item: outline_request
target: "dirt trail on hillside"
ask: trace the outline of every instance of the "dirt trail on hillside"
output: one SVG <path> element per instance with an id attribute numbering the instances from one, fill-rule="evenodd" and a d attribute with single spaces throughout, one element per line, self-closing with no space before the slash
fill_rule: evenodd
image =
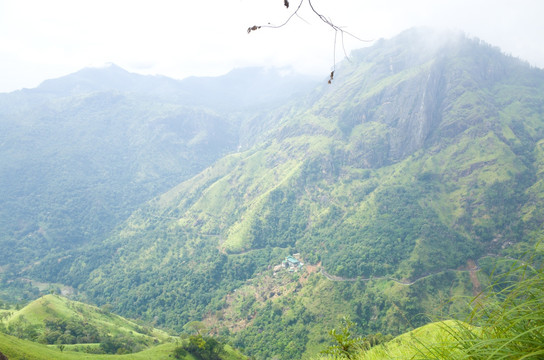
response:
<path id="1" fill-rule="evenodd" d="M 479 270 L 479 268 L 475 262 L 474 260 L 470 259 L 467 262 L 467 266 L 469 270 L 469 274 L 473 289 L 473 295 L 476 296 L 480 294 L 481 292 L 481 284 L 477 276 L 477 270 Z"/>
<path id="2" fill-rule="evenodd" d="M 470 259 L 467 262 L 467 268 L 449 269 L 442 269 L 422 276 L 411 281 L 406 279 L 397 279 L 385 276 L 373 276 L 366 278 L 362 276 L 361 277 L 349 278 L 332 275 L 328 273 L 321 267 L 319 272 L 328 279 L 332 281 L 355 281 L 359 280 L 363 281 L 378 280 L 388 280 L 396 282 L 397 284 L 409 286 L 417 282 L 444 272 L 468 272 L 473 288 L 473 294 L 475 296 L 481 293 L 481 285 L 477 277 L 477 272 L 480 268 L 474 260 Z M 492 256 L 491 253 L 485 256 Z"/>

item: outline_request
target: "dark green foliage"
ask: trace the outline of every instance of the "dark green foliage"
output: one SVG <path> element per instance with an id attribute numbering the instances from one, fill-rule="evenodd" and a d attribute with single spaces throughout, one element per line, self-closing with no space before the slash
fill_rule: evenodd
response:
<path id="1" fill-rule="evenodd" d="M 100 349 L 103 353 L 110 354 L 128 354 L 141 349 L 135 341 L 131 338 L 124 336 L 119 335 L 115 336 L 111 336 L 107 335 L 101 339 L 100 345 Z"/>
<path id="2" fill-rule="evenodd" d="M 108 291 L 102 292 L 103 284 L 99 281 L 89 285 L 89 293 L 100 303 L 114 303 L 113 310 L 135 317 L 145 314 L 144 320 L 155 321 L 180 331 L 187 322 L 202 319 L 202 313 L 220 310 L 224 303 L 222 299 L 228 292 L 234 290 L 257 272 L 265 270 L 272 261 L 285 257 L 288 254 L 280 249 L 266 248 L 241 255 L 228 256 L 219 252 L 212 244 L 201 242 L 191 255 L 180 259 L 172 259 L 160 268 L 147 268 L 128 274 L 117 271 L 119 264 L 112 263 L 102 267 L 104 274 L 95 278 L 100 279 L 107 279 Z"/>
<path id="3" fill-rule="evenodd" d="M 0 294 L 1 298 L 10 303 L 15 304 L 21 302 L 27 302 L 32 300 L 40 296 L 40 292 L 37 288 L 32 286 L 29 282 L 21 280 L 22 279 L 10 280 L 17 275 L 10 271 L 5 273 L 0 273 Z"/>
<path id="4" fill-rule="evenodd" d="M 61 319 L 46 319 L 44 322 L 45 328 L 42 333 L 38 338 L 39 342 L 47 344 L 62 344 L 97 343 L 101 342 L 101 337 L 97 329 L 89 323 L 76 319 L 71 319 L 67 320 Z"/>
<path id="5" fill-rule="evenodd" d="M 306 238 L 298 245 L 304 253 L 309 253 L 320 244 L 325 244 L 326 249 L 322 254 L 323 264 L 331 273 L 349 278 L 390 275 L 394 274 L 403 262 L 410 267 L 411 273 L 405 275 L 415 278 L 423 275 L 438 268 L 456 268 L 467 258 L 477 255 L 477 249 L 474 243 L 443 224 L 436 213 L 420 204 L 420 200 L 426 195 L 426 190 L 417 182 L 413 187 L 400 186 L 387 188 L 376 192 L 374 198 L 376 211 L 370 222 L 363 226 L 358 226 L 355 221 L 347 221 L 339 207 L 331 207 L 330 214 L 325 223 L 314 229 L 310 239 Z M 416 260 L 409 259 L 417 241 L 426 245 L 415 254 Z"/>
<path id="6" fill-rule="evenodd" d="M 38 339 L 39 333 L 39 326 L 32 324 L 23 316 L 19 316 L 16 320 L 12 322 L 7 326 L 6 331 L 8 334 L 24 339 L 35 341 Z"/>
<path id="7" fill-rule="evenodd" d="M 428 320 L 426 312 L 429 311 L 424 307 L 424 302 L 428 301 L 427 297 L 434 297 L 437 291 L 443 287 L 439 280 L 449 280 L 447 276 L 438 277 L 438 284 L 434 284 L 425 282 L 419 282 L 410 287 L 403 288 L 402 291 L 392 295 L 385 295 L 382 290 L 373 286 L 367 286 L 363 292 L 350 291 L 354 294 L 351 302 L 354 313 L 351 317 L 357 322 L 362 334 L 373 334 L 381 332 L 385 330 L 390 333 L 396 335 L 425 324 Z M 349 293 L 349 288 L 345 291 Z"/>
<path id="8" fill-rule="evenodd" d="M 269 359 L 273 358 L 284 359 L 293 359 L 300 358 L 305 350 L 305 344 L 307 343 L 310 324 L 316 319 L 314 315 L 305 308 L 303 304 L 298 301 L 287 299 L 279 303 L 267 302 L 264 307 L 259 310 L 257 315 L 253 320 L 253 326 L 247 328 L 237 334 L 234 341 L 235 346 L 241 348 L 248 349 L 251 355 L 259 359 Z"/>
<path id="9" fill-rule="evenodd" d="M 307 212 L 302 208 L 298 206 L 297 198 L 294 192 L 278 188 L 270 192 L 268 200 L 265 207 L 262 211 L 262 217 L 257 218 L 252 228 L 251 233 L 253 240 L 253 248 L 262 248 L 267 246 L 274 247 L 282 247 L 293 246 L 297 240 L 303 233 L 307 225 Z"/>
<path id="10" fill-rule="evenodd" d="M 184 359 L 187 354 L 187 350 L 185 350 L 185 348 L 181 346 L 175 348 L 173 354 L 174 358 L 179 359 Z"/>
<path id="11" fill-rule="evenodd" d="M 188 352 L 198 360 L 221 360 L 225 354 L 224 345 L 212 337 L 199 335 L 193 335 L 188 338 L 186 345 L 178 347 L 174 350 L 174 357 L 177 359 L 183 359 Z"/>
<path id="12" fill-rule="evenodd" d="M 509 238 L 520 239 L 524 238 L 524 225 L 518 215 L 520 208 L 527 202 L 528 198 L 525 190 L 534 183 L 536 179 L 530 171 L 520 174 L 510 181 L 493 183 L 486 191 L 483 198 L 485 205 L 491 218 L 486 232 L 495 235 L 501 235 Z M 487 237 L 487 239 L 484 235 L 484 240 L 492 240 Z"/>
<path id="13" fill-rule="evenodd" d="M 23 314 L 14 321 L 10 322 L 8 326 L 4 329 L 6 333 L 24 339 L 39 342 L 45 344 L 56 344 L 60 346 L 64 349 L 66 344 L 93 344 L 100 343 L 100 347 L 90 347 L 84 348 L 86 352 L 96 353 L 119 354 L 128 353 L 139 351 L 148 345 L 144 339 L 132 336 L 119 335 L 111 336 L 107 334 L 100 333 L 96 327 L 83 320 L 76 318 L 65 319 L 57 318 L 45 319 L 43 327 L 29 322 Z"/>

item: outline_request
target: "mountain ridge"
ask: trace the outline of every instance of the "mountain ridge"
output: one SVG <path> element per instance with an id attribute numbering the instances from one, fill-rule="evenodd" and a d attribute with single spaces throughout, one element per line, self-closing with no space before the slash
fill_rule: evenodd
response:
<path id="1" fill-rule="evenodd" d="M 340 312 L 352 313 L 364 326 L 364 331 L 383 331 L 384 324 L 395 333 L 421 322 L 416 315 L 437 304 L 431 293 L 472 293 L 468 274 L 440 274 L 403 289 L 382 279 L 369 283 L 329 284 L 317 274 L 303 275 L 306 285 L 296 291 L 289 290 L 293 283 L 282 284 L 284 296 L 268 298 L 262 305 L 251 300 L 253 292 L 274 277 L 269 268 L 290 253 L 299 252 L 305 263 L 319 265 L 330 274 L 343 277 L 395 277 L 409 280 L 442 268 L 458 268 L 490 251 L 504 253 L 520 251 L 525 243 L 542 236 L 535 225 L 539 220 L 537 190 L 542 182 L 537 177 L 544 126 L 541 109 L 533 106 L 543 98 L 542 70 L 534 69 L 477 40 L 460 37 L 422 53 L 409 40 L 422 35 L 417 29 L 362 51 L 357 63 L 345 63 L 331 87 L 323 86 L 304 100 L 309 107 L 292 108 L 269 129 L 262 141 L 246 151 L 232 154 L 151 202 L 127 220 L 124 227 L 106 242 L 118 253 L 91 272 L 89 279 L 77 284 L 101 302 L 107 285 L 109 297 L 123 298 L 116 310 L 133 314 L 154 310 L 158 315 L 175 307 L 179 317 L 162 319 L 173 327 L 207 316 L 221 326 L 213 312 L 231 314 L 231 306 L 252 309 L 240 313 L 253 325 L 232 334 L 238 346 L 248 348 L 263 359 L 278 354 L 279 346 L 263 353 L 258 348 L 280 336 L 267 321 L 277 321 L 298 334 L 309 350 L 316 346 L 312 328 L 301 330 L 302 323 L 315 321 L 324 310 L 329 324 L 335 316 L 309 297 L 313 290 L 327 288 L 331 296 L 353 296 L 358 306 L 351 307 L 330 298 Z M 137 295 L 153 284 L 156 300 L 146 306 Z M 248 281 L 253 285 L 230 306 L 227 300 Z M 436 279 L 459 283 L 459 288 L 443 289 Z M 115 274 L 129 272 L 138 268 L 131 281 Z M 301 356 L 304 350 L 294 351 L 284 358 Z M 286 320 L 294 308 L 298 314 L 295 320 Z M 377 288 L 383 287 L 386 295 L 378 295 Z M 377 300 L 383 308 L 371 308 Z M 127 282 L 135 284 L 133 288 L 124 287 Z"/>
<path id="2" fill-rule="evenodd" d="M 223 334 L 258 358 L 308 358 L 322 346 L 328 329 L 341 314 L 351 314 L 365 334 L 376 332 L 399 333 L 427 322 L 421 316 L 440 307 L 442 299 L 473 293 L 473 284 L 468 273 L 441 273 L 408 286 L 387 281 L 387 277 L 410 280 L 443 268 L 457 269 L 489 252 L 505 255 L 517 253 L 544 235 L 538 225 L 543 220 L 540 176 L 544 157 L 543 73 L 477 40 L 457 35 L 435 42 L 439 35 L 416 29 L 354 53 L 352 61 L 339 65 L 332 85 L 322 85 L 300 100 L 283 104 L 279 109 L 247 119 L 246 128 L 262 130 L 247 146 L 220 158 L 195 175 L 140 207 L 102 243 L 49 256 L 26 272 L 34 277 L 61 281 L 82 290 L 81 295 L 99 304 L 112 303 L 117 312 L 179 329 L 188 321 L 206 319 L 218 334 Z M 297 252 L 308 266 L 299 274 L 273 270 L 287 256 Z M 332 282 L 314 270 L 319 268 L 334 276 L 374 278 L 370 281 Z M 458 307 L 454 300 L 444 311 Z M 489 272 L 489 262 L 481 266 Z"/>
<path id="3" fill-rule="evenodd" d="M 131 72 L 111 63 L 103 67 L 88 67 L 67 75 L 54 79 L 45 80 L 37 87 L 33 89 L 25 89 L 18 92 L 60 96 L 70 96 L 86 94 L 97 92 L 115 92 L 139 94 L 151 98 L 168 98 L 180 104 L 213 108 L 223 111 L 232 111 L 238 108 L 243 108 L 260 106 L 273 102 L 283 101 L 316 85 L 319 81 L 314 77 L 297 74 L 283 69 L 258 67 L 236 68 L 221 76 L 207 77 L 192 76 L 179 80 L 160 75 L 143 75 Z"/>
<path id="4" fill-rule="evenodd" d="M 34 263 L 53 248 L 58 250 L 77 247 L 88 242 L 99 241 L 141 204 L 201 170 L 223 155 L 252 144 L 261 119 L 267 119 L 247 106 L 258 96 L 264 96 L 268 90 L 263 87 L 258 94 L 243 95 L 252 88 L 233 92 L 222 100 L 229 106 L 209 107 L 218 93 L 205 95 L 198 105 L 185 95 L 190 89 L 193 97 L 198 97 L 218 83 L 224 83 L 219 93 L 224 92 L 236 81 L 266 83 L 283 90 L 290 80 L 281 80 L 277 70 L 241 69 L 223 78 L 192 79 L 190 84 L 167 78 L 133 74 L 113 64 L 104 68 L 87 68 L 61 78 L 46 81 L 40 87 L 0 95 L 0 185 L 0 199 L 2 218 L 0 229 L 0 241 L 6 249 L 0 256 L 0 263 L 8 266 L 10 274 L 18 271 L 10 258 L 22 256 L 30 263 Z M 309 81 L 287 90 L 282 96 L 296 97 L 295 92 L 313 83 Z M 262 98 L 259 106 L 272 106 Z M 280 101 L 272 96 L 270 102 Z M 251 129 L 253 121 L 257 129 Z"/>

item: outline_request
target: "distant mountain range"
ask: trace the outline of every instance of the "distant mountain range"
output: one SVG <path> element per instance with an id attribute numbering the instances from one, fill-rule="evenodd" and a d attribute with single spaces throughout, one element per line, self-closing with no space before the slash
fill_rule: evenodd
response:
<path id="1" fill-rule="evenodd" d="M 102 241 L 103 237 L 140 205 L 183 180 L 196 174 L 222 156 L 252 143 L 250 131 L 240 131 L 261 114 L 252 108 L 286 101 L 300 91 L 314 86 L 315 81 L 301 76 L 283 77 L 279 70 L 250 68 L 237 70 L 218 78 L 191 78 L 181 81 L 158 76 L 146 76 L 130 73 L 112 64 L 101 68 L 88 68 L 58 79 L 47 80 L 37 88 L 0 95 L 0 224 L 0 240 L 7 249 L 0 254 L 0 264 L 12 264 L 15 257 L 31 263 L 53 250 L 56 251 L 92 241 Z"/>
<path id="2" fill-rule="evenodd" d="M 175 80 L 131 74 L 117 67 L 83 70 L 65 78 L 44 82 L 39 88 L 0 96 L 0 186 L 2 246 L 10 249 L 0 257 L 4 279 L 24 277 L 74 286 L 80 299 L 111 305 L 116 312 L 179 330 L 189 321 L 202 320 L 213 330 L 258 359 L 308 358 L 324 346 L 328 331 L 342 315 L 350 315 L 365 335 L 375 332 L 396 334 L 425 323 L 436 311 L 455 312 L 458 301 L 446 302 L 450 297 L 478 292 L 497 256 L 516 256 L 542 237 L 543 207 L 544 71 L 501 53 L 499 49 L 457 33 L 413 29 L 359 51 L 337 67 L 334 82 L 310 87 L 312 82 L 258 69 L 237 70 L 221 78 Z M 276 266 L 296 252 L 304 264 L 302 270 L 290 272 Z"/>
<path id="3" fill-rule="evenodd" d="M 122 93 L 139 94 L 151 98 L 164 100 L 168 99 L 180 104 L 191 106 L 201 106 L 224 110 L 240 110 L 240 108 L 255 107 L 272 102 L 285 101 L 295 94 L 303 92 L 316 85 L 319 80 L 312 77 L 294 74 L 293 72 L 274 68 L 266 69 L 257 67 L 236 69 L 222 76 L 214 77 L 191 77 L 181 80 L 176 80 L 163 76 L 141 75 L 129 72 L 112 63 L 103 67 L 93 68 L 86 68 L 64 77 L 45 81 L 35 89 L 23 91 L 39 94 L 48 94 L 56 96 L 70 96 L 95 92 L 113 91 Z"/>

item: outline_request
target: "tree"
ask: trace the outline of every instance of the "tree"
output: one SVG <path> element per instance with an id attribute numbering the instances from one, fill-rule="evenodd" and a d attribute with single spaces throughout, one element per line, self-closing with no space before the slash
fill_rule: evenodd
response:
<path id="1" fill-rule="evenodd" d="M 329 332 L 335 343 L 321 352 L 324 354 L 331 355 L 336 359 L 341 358 L 354 359 L 355 354 L 363 349 L 364 339 L 357 337 L 353 337 L 352 332 L 352 328 L 356 325 L 347 317 L 342 318 L 342 326 L 340 331 L 338 333 L 335 328 Z"/>
<path id="2" fill-rule="evenodd" d="M 174 349 L 173 355 L 175 359 L 182 359 L 186 357 L 187 353 L 187 352 L 184 347 L 180 346 Z"/>
<path id="3" fill-rule="evenodd" d="M 183 329 L 189 332 L 194 334 L 201 335 L 207 329 L 205 324 L 203 322 L 199 321 L 192 321 L 190 322 L 189 322 L 183 326 Z"/>
<path id="4" fill-rule="evenodd" d="M 179 347 L 174 350 L 174 357 L 178 358 L 182 358 L 186 352 L 190 353 L 192 355 L 197 359 L 202 360 L 221 360 L 221 357 L 224 353 L 224 345 L 216 340 L 212 337 L 204 337 L 200 335 L 193 335 L 189 337 L 189 342 L 185 346 Z"/>

